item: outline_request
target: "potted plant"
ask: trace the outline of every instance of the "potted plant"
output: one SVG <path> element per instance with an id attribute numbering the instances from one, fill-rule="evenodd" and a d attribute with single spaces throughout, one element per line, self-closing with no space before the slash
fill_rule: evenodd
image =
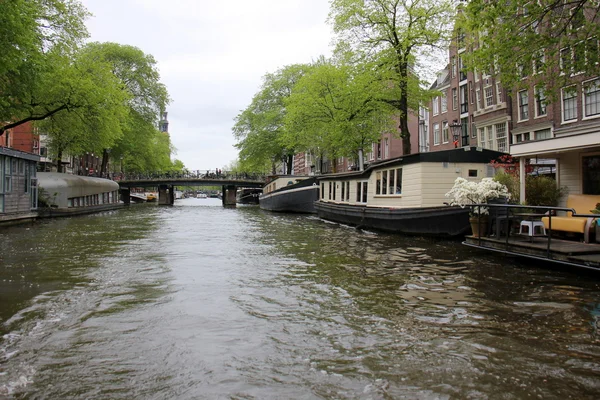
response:
<path id="1" fill-rule="evenodd" d="M 474 237 L 479 235 L 487 230 L 487 216 L 489 213 L 489 208 L 481 205 L 486 203 L 490 200 L 500 198 L 510 199 L 510 195 L 506 186 L 490 178 L 485 178 L 478 182 L 467 180 L 459 176 L 455 181 L 453 188 L 444 195 L 452 200 L 449 204 L 463 207 L 470 206 L 470 221 Z"/>

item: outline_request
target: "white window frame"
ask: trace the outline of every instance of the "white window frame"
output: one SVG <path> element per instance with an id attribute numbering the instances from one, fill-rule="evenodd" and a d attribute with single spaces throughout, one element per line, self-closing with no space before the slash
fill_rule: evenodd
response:
<path id="1" fill-rule="evenodd" d="M 438 96 L 435 96 L 432 101 L 432 115 L 434 116 L 439 115 L 440 104 L 440 100 Z"/>
<path id="2" fill-rule="evenodd" d="M 594 119 L 600 117 L 600 77 L 598 77 L 593 79 L 582 82 L 582 119 Z M 596 100 L 595 105 L 596 103 L 597 114 L 587 115 L 587 100 L 586 86 L 596 81 L 596 90 L 595 94 Z"/>
<path id="3" fill-rule="evenodd" d="M 534 86 L 534 102 L 535 114 L 535 118 L 538 118 L 547 116 L 548 112 L 547 107 L 548 106 L 547 102 L 547 98 L 545 94 L 544 88 L 540 86 L 536 86 L 535 88 Z M 543 114 L 538 113 L 543 102 L 544 112 Z M 539 95 L 542 94 L 543 98 Z"/>
<path id="4" fill-rule="evenodd" d="M 561 119 L 563 124 L 566 124 L 576 122 L 578 119 L 577 98 L 578 92 L 575 85 L 573 85 L 561 89 Z M 574 88 L 573 92 L 574 96 L 568 99 L 574 101 L 575 105 L 574 110 L 574 117 L 567 120 L 565 118 L 565 91 Z"/>
<path id="5" fill-rule="evenodd" d="M 440 132 L 440 124 L 438 123 L 434 123 L 432 128 L 433 130 L 433 135 L 434 145 L 438 145 L 441 143 Z"/>
<path id="6" fill-rule="evenodd" d="M 527 89 L 523 90 L 522 90 L 517 93 L 518 117 L 518 121 L 525 121 L 529 120 L 529 94 Z M 527 104 L 523 104 L 523 99 L 527 99 Z M 523 93 L 526 96 L 522 96 Z M 526 115 L 522 115 L 524 114 L 524 110 Z"/>
<path id="7" fill-rule="evenodd" d="M 441 112 L 442 114 L 447 112 L 448 107 L 447 106 L 447 91 L 444 91 L 441 95 L 440 99 L 441 103 Z"/>

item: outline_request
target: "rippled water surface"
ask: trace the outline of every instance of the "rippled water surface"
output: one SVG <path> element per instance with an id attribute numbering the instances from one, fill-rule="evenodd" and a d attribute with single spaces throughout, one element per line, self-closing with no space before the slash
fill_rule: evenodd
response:
<path id="1" fill-rule="evenodd" d="M 600 276 L 541 268 L 494 255 L 483 254 L 455 242 L 364 232 L 306 216 L 273 214 L 254 207 L 223 208 L 216 199 L 186 199 L 177 201 L 175 206 L 135 205 L 119 211 L 83 217 L 50 220 L 0 230 L 0 398 L 33 399 L 402 399 L 600 399 Z"/>

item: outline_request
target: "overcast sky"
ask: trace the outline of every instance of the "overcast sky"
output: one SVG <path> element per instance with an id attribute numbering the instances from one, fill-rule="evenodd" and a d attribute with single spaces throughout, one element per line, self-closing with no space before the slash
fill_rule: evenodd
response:
<path id="1" fill-rule="evenodd" d="M 87 22 L 92 41 L 108 41 L 135 46 L 156 58 L 162 81 L 168 88 L 172 101 L 168 108 L 169 130 L 172 142 L 177 149 L 174 158 L 181 159 L 189 170 L 222 169 L 238 157 L 232 130 L 235 116 L 248 106 L 253 96 L 258 90 L 264 75 L 286 65 L 311 62 L 321 55 L 330 55 L 332 32 L 326 20 L 330 4 L 327 0 L 80 0 L 93 15 Z"/>

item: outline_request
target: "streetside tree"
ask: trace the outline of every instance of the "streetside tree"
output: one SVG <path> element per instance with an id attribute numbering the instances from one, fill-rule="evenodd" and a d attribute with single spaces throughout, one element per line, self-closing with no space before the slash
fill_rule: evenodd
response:
<path id="1" fill-rule="evenodd" d="M 250 105 L 236 116 L 233 132 L 237 141 L 236 146 L 239 150 L 239 165 L 242 169 L 253 172 L 262 172 L 266 166 L 270 166 L 271 173 L 275 174 L 277 164 L 282 161 L 287 162 L 287 173 L 291 175 L 292 159 L 295 151 L 293 147 L 286 146 L 281 142 L 281 138 L 285 131 L 284 119 L 286 112 L 285 99 L 291 95 L 294 86 L 301 76 L 306 73 L 308 65 L 296 64 L 282 67 L 274 73 L 269 73 L 265 75 L 260 89 L 254 96 Z"/>
<path id="2" fill-rule="evenodd" d="M 370 64 L 350 64 L 320 58 L 304 76 L 298 81 L 291 95 L 286 100 L 286 132 L 283 138 L 300 150 L 307 151 L 322 160 L 325 154 L 331 161 L 341 156 L 358 159 L 362 170 L 363 149 L 380 138 L 382 133 L 394 130 L 394 122 L 392 118 L 392 107 L 381 100 L 391 88 L 375 72 Z M 333 166 L 335 173 L 336 162 Z"/>
<path id="3" fill-rule="evenodd" d="M 536 85 L 545 85 L 548 97 L 559 92 L 572 75 L 582 73 L 589 76 L 598 76 L 600 26 L 598 1 L 592 0 L 519 0 L 507 2 L 494 2 L 486 0 L 470 0 L 459 15 L 458 26 L 464 31 L 469 48 L 465 60 L 469 69 L 496 75 L 507 89 L 516 89 L 531 85 L 533 79 Z M 532 79 L 523 80 L 524 75 Z"/>
<path id="4" fill-rule="evenodd" d="M 11 0 L 0 2 L 0 77 L 0 136 L 8 129 L 29 121 L 37 121 L 64 110 L 87 106 L 80 96 L 76 87 L 69 87 L 61 75 L 76 49 L 88 35 L 84 21 L 90 13 L 76 0 Z"/>
<path id="5" fill-rule="evenodd" d="M 109 42 L 102 43 L 94 42 L 86 45 L 82 51 L 85 56 L 92 60 L 110 65 L 111 71 L 119 82 L 128 99 L 126 104 L 129 109 L 129 118 L 123 121 L 123 135 L 115 138 L 114 143 L 107 143 L 107 147 L 103 148 L 102 172 L 105 172 L 109 154 L 107 148 L 111 148 L 110 156 L 115 160 L 119 160 L 123 156 L 136 153 L 137 157 L 151 157 L 164 159 L 165 154 L 147 154 L 133 149 L 143 147 L 141 141 L 152 147 L 156 144 L 158 122 L 161 112 L 165 110 L 170 101 L 166 86 L 160 82 L 160 76 L 156 61 L 152 55 L 146 54 L 139 48 L 132 46 Z M 155 160 L 148 159 L 143 163 L 156 167 L 163 166 L 157 170 L 169 169 L 173 166 L 163 161 L 155 165 Z M 158 147 L 163 151 L 169 151 L 165 156 L 170 157 L 171 148 L 170 144 Z M 123 139 L 128 136 L 134 135 L 135 131 L 136 142 Z"/>
<path id="6" fill-rule="evenodd" d="M 411 111 L 418 112 L 418 104 L 431 96 L 426 89 L 427 84 L 419 80 L 419 75 L 430 69 L 432 64 L 437 64 L 436 70 L 445 64 L 440 64 L 445 56 L 442 50 L 446 48 L 453 28 L 454 1 L 450 0 L 331 0 L 329 19 L 337 35 L 338 49 L 349 48 L 358 52 L 362 58 L 377 65 L 382 78 L 388 82 L 395 90 L 385 101 L 398 111 L 400 134 L 403 140 L 403 154 L 411 154 L 411 148 L 408 118 Z"/>
<path id="7" fill-rule="evenodd" d="M 109 63 L 99 61 L 89 57 L 83 52 L 76 54 L 73 60 L 59 69 L 61 73 L 55 76 L 56 82 L 55 89 L 57 93 L 51 94 L 56 97 L 61 93 L 65 96 L 69 96 L 72 102 L 79 105 L 71 109 L 67 107 L 64 111 L 52 114 L 36 124 L 43 131 L 48 133 L 50 153 L 53 158 L 58 160 L 58 172 L 62 172 L 62 166 L 60 162 L 64 153 L 75 155 L 87 152 L 100 153 L 118 139 L 122 134 L 122 123 L 127 119 L 129 110 L 127 104 L 130 98 L 128 92 L 122 90 L 121 83 L 113 73 Z M 74 88 L 69 94 L 67 88 Z"/>

